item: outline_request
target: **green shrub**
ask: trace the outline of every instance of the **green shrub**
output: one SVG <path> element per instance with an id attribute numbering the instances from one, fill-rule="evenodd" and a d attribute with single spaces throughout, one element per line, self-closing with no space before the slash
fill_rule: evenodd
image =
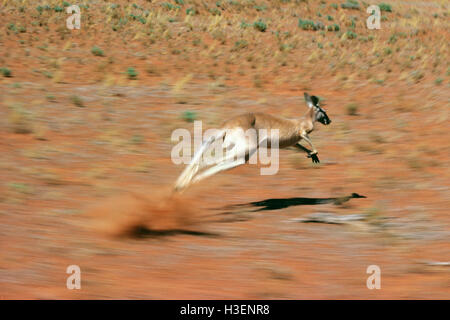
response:
<path id="1" fill-rule="evenodd" d="M 96 56 L 100 56 L 103 57 L 104 55 L 104 53 L 102 49 L 96 46 L 94 46 L 93 48 L 92 46 L 91 53 Z"/>
<path id="2" fill-rule="evenodd" d="M 248 48 L 248 42 L 245 40 L 238 40 L 240 41 L 236 41 L 234 46 L 233 51 L 235 51 L 246 48 L 247 46 Z"/>
<path id="3" fill-rule="evenodd" d="M 255 5 L 254 8 L 255 10 L 261 12 L 259 11 L 264 11 L 266 10 L 266 6 L 264 5 Z"/>
<path id="4" fill-rule="evenodd" d="M 13 104 L 8 106 L 9 112 L 7 119 L 10 128 L 14 133 L 23 134 L 33 133 L 33 115 L 20 104 Z"/>
<path id="5" fill-rule="evenodd" d="M 392 12 L 392 8 L 389 4 L 383 3 L 381 3 L 378 5 L 380 9 L 380 11 L 391 12 Z"/>
<path id="6" fill-rule="evenodd" d="M 178 5 L 176 5 L 166 2 L 165 2 L 160 5 L 169 10 L 174 10 L 182 8 Z"/>
<path id="7" fill-rule="evenodd" d="M 0 73 L 5 77 L 12 77 L 12 75 L 11 70 L 5 67 L 1 67 L 3 68 L 0 68 Z"/>
<path id="8" fill-rule="evenodd" d="M 128 76 L 129 79 L 133 80 L 137 79 L 138 74 L 134 68 L 130 67 L 129 67 L 126 72 Z"/>
<path id="9" fill-rule="evenodd" d="M 244 21 L 242 21 L 240 26 L 242 29 L 246 29 L 247 27 L 251 27 L 252 25 Z"/>
<path id="10" fill-rule="evenodd" d="M 357 115 L 358 111 L 358 106 L 357 104 L 351 103 L 346 106 L 346 111 L 347 115 L 349 115 L 353 116 Z"/>
<path id="11" fill-rule="evenodd" d="M 195 8 L 190 8 L 186 9 L 186 15 L 190 15 L 192 16 L 197 14 L 197 12 Z"/>
<path id="12" fill-rule="evenodd" d="M 340 31 L 340 26 L 338 24 L 335 24 L 327 26 L 327 30 L 329 31 L 333 31 L 336 32 Z"/>
<path id="13" fill-rule="evenodd" d="M 141 15 L 137 15 L 131 14 L 128 16 L 132 19 L 130 20 L 134 20 L 135 22 L 135 20 L 139 21 L 143 24 L 147 23 L 146 22 L 146 19 Z M 171 22 L 170 20 L 169 22 Z"/>
<path id="14" fill-rule="evenodd" d="M 267 26 L 265 22 L 260 19 L 258 21 L 254 22 L 253 27 L 254 25 L 254 28 L 261 32 L 265 32 L 267 28 Z"/>
<path id="15" fill-rule="evenodd" d="M 346 9 L 360 10 L 360 6 L 358 2 L 354 0 L 347 0 L 347 2 L 342 4 L 341 3 L 341 8 Z"/>
<path id="16" fill-rule="evenodd" d="M 82 98 L 76 95 L 74 95 L 70 97 L 71 102 L 76 106 L 79 107 L 85 107 L 83 100 L 81 99 Z"/>
<path id="17" fill-rule="evenodd" d="M 315 23 L 314 21 L 310 20 L 305 20 L 299 19 L 298 24 L 299 27 L 304 30 L 314 30 L 312 31 L 320 30 L 324 30 L 325 28 L 325 26 L 320 22 Z"/>
<path id="18" fill-rule="evenodd" d="M 15 24 L 13 23 L 9 23 L 8 26 L 8 30 L 10 30 L 16 33 L 17 33 L 18 30 Z"/>
<path id="19" fill-rule="evenodd" d="M 184 111 L 182 115 L 182 119 L 187 122 L 194 122 L 196 119 L 196 113 L 192 111 Z"/>
<path id="20" fill-rule="evenodd" d="M 347 31 L 346 33 L 347 39 L 355 39 L 357 38 L 357 34 L 352 31 Z"/>

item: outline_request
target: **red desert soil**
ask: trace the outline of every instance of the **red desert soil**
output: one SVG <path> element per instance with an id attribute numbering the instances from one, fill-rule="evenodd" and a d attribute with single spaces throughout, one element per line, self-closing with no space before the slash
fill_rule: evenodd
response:
<path id="1" fill-rule="evenodd" d="M 450 298 L 449 255 L 450 218 L 449 133 L 449 4 L 445 1 L 383 1 L 392 7 L 382 12 L 381 30 L 369 30 L 364 23 L 368 15 L 362 2 L 359 9 L 342 8 L 343 1 L 122 1 L 81 1 L 82 24 L 80 30 L 66 30 L 64 2 L 48 0 L 36 5 L 28 1 L 0 1 L 0 179 L 0 299 L 179 299 L 247 298 L 252 299 L 323 299 Z M 178 196 L 170 190 L 182 167 L 171 161 L 171 133 L 178 128 L 193 130 L 192 118 L 203 121 L 204 129 L 218 127 L 225 118 L 245 112 L 265 112 L 287 117 L 299 117 L 307 111 L 302 97 L 305 91 L 321 97 L 333 124 L 319 127 L 311 135 L 322 163 L 315 165 L 296 149 L 280 150 L 280 169 L 276 175 L 262 177 L 257 166 L 243 166 L 209 178 Z M 364 220 L 343 224 L 302 223 L 297 220 L 320 212 L 337 215 L 364 214 Z M 67 266 L 78 265 L 81 269 L 81 290 L 66 289 Z M 367 290 L 367 266 L 378 265 L 381 269 L 381 290 Z M 354 192 L 367 197 L 343 201 Z M 317 30 L 312 30 L 304 20 L 314 21 Z M 337 199 L 320 204 L 312 204 L 328 197 Z"/>

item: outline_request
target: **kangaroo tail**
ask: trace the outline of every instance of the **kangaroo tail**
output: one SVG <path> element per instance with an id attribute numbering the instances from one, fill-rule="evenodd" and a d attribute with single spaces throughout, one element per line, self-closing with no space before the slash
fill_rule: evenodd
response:
<path id="1" fill-rule="evenodd" d="M 199 149 L 195 154 L 188 166 L 186 167 L 178 178 L 175 184 L 175 191 L 178 191 L 187 187 L 194 176 L 198 172 L 199 168 L 204 152 L 208 150 L 211 145 L 217 140 L 224 137 L 226 133 L 226 130 L 222 130 L 211 136 L 206 140 L 204 141 Z"/>

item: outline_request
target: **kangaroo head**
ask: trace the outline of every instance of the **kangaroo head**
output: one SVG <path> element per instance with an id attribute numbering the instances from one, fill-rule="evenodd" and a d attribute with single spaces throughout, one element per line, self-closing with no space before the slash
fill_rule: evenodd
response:
<path id="1" fill-rule="evenodd" d="M 325 125 L 327 125 L 331 123 L 331 121 L 327 114 L 325 110 L 320 107 L 319 99 L 315 96 L 311 96 L 307 93 L 305 91 L 304 95 L 306 103 L 308 107 L 313 109 L 314 113 L 313 117 L 313 121 L 317 121 Z"/>

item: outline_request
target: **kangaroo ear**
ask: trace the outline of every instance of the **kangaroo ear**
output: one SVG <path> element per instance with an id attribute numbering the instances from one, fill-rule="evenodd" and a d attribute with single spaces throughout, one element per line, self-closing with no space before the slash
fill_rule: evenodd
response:
<path id="1" fill-rule="evenodd" d="M 319 103 L 319 98 L 315 96 L 311 96 L 311 99 L 314 105 L 317 106 Z"/>
<path id="2" fill-rule="evenodd" d="M 304 95 L 305 101 L 307 105 L 307 106 L 311 108 L 314 104 L 312 98 L 311 100 L 311 96 L 307 93 L 305 91 Z"/>

